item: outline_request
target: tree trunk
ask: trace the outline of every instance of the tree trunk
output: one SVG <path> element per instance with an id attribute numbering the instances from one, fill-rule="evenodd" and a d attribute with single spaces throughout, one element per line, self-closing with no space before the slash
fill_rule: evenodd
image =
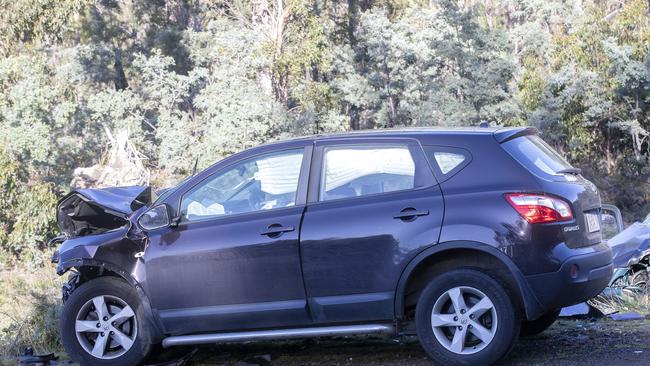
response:
<path id="1" fill-rule="evenodd" d="M 123 90 L 128 88 L 128 81 L 127 81 L 123 66 L 121 54 L 121 49 L 114 47 L 114 84 L 116 90 Z"/>

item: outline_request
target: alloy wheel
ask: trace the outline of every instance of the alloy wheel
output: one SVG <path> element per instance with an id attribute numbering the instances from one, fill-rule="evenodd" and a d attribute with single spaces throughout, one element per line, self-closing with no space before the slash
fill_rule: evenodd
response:
<path id="1" fill-rule="evenodd" d="M 75 323 L 75 331 L 77 339 L 84 350 L 98 359 L 113 359 L 121 356 L 130 350 L 137 338 L 137 318 L 132 308 L 123 300 L 115 296 L 106 295 L 95 297 L 85 303 L 78 312 Z"/>
<path id="2" fill-rule="evenodd" d="M 449 351 L 462 355 L 472 354 L 480 351 L 489 345 L 493 339 L 497 329 L 498 321 L 495 306 L 489 297 L 479 290 L 469 286 L 459 286 L 448 290 L 439 297 L 434 304 L 431 315 L 431 325 L 435 336 L 438 342 Z"/>

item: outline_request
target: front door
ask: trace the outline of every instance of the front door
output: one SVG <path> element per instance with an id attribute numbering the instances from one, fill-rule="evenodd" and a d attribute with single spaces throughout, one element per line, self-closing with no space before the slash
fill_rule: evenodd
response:
<path id="1" fill-rule="evenodd" d="M 166 332 L 179 333 L 242 329 L 256 327 L 293 326 L 307 324 L 310 320 L 307 308 L 299 254 L 299 235 L 306 193 L 299 183 L 308 174 L 311 146 L 263 154 L 239 161 L 219 170 L 184 193 L 180 203 L 181 220 L 178 226 L 149 233 L 150 243 L 144 255 L 147 281 L 146 285 L 153 308 L 158 312 Z"/>
<path id="2" fill-rule="evenodd" d="M 419 144 L 412 139 L 342 139 L 317 142 L 309 192 L 309 205 L 305 213 L 301 233 L 301 249 L 305 282 L 311 312 L 316 323 L 388 320 L 394 317 L 394 297 L 399 278 L 408 261 L 424 248 L 438 242 L 443 212 L 443 201 L 440 189 L 437 185 Z"/>

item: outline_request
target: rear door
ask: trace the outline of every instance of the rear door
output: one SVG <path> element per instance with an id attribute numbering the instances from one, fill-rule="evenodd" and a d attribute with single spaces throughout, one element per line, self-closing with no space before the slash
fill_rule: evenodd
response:
<path id="1" fill-rule="evenodd" d="M 424 248 L 436 243 L 439 237 L 443 211 L 443 201 L 440 189 L 433 176 L 417 140 L 393 138 L 385 139 L 347 138 L 336 140 L 321 140 L 316 142 L 309 186 L 308 207 L 304 215 L 301 233 L 301 252 L 304 278 L 310 310 L 315 323 L 324 323 L 392 319 L 394 315 L 394 294 L 400 274 L 410 259 Z"/>

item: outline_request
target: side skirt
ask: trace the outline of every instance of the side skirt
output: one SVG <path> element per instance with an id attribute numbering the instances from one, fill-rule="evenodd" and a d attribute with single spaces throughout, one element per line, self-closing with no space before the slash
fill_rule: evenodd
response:
<path id="1" fill-rule="evenodd" d="M 391 324 L 365 324 L 361 325 L 350 325 L 284 329 L 251 331 L 204 334 L 173 336 L 165 338 L 162 343 L 163 347 L 186 345 L 236 342 L 256 340 L 271 340 L 297 338 L 303 338 L 342 335 L 365 334 L 376 333 L 395 334 L 396 330 L 395 326 Z"/>

